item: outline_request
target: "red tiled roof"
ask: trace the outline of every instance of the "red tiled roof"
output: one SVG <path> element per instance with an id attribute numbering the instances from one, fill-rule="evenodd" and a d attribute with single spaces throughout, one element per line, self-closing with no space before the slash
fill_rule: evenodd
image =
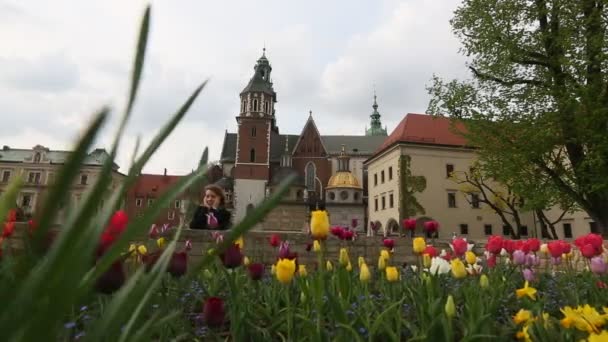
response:
<path id="1" fill-rule="evenodd" d="M 431 115 L 408 113 L 380 147 L 377 149 L 376 154 L 383 151 L 394 144 L 399 142 L 449 146 L 456 146 L 458 147 L 467 146 L 467 142 L 464 137 L 456 133 L 456 131 L 467 132 L 462 122 L 455 122 L 451 119 L 443 117 L 435 117 Z"/>
<path id="2" fill-rule="evenodd" d="M 131 195 L 142 196 L 157 196 L 161 194 L 171 188 L 182 176 L 167 175 L 159 174 L 142 174 L 138 177 L 136 182 L 129 192 Z"/>

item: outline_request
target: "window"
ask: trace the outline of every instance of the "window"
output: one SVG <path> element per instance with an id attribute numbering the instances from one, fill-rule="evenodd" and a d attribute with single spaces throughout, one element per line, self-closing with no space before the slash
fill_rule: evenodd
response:
<path id="1" fill-rule="evenodd" d="M 374 185 L 376 186 L 378 182 L 377 174 L 374 174 Z"/>
<path id="2" fill-rule="evenodd" d="M 270 108 L 269 101 L 265 101 L 264 104 L 264 112 L 270 114 Z"/>
<path id="3" fill-rule="evenodd" d="M 391 192 L 391 194 L 389 194 L 389 207 L 392 208 L 394 207 L 394 196 Z"/>
<path id="4" fill-rule="evenodd" d="M 386 209 L 386 200 L 385 196 L 382 196 L 382 210 Z"/>
<path id="5" fill-rule="evenodd" d="M 565 223 L 563 224 L 564 238 L 572 238 L 572 228 L 570 223 Z"/>
<path id="6" fill-rule="evenodd" d="M 468 224 L 460 224 L 460 234 L 463 235 L 468 235 Z"/>
<path id="7" fill-rule="evenodd" d="M 374 207 L 375 211 L 378 211 L 378 198 L 375 198 L 374 201 Z"/>
<path id="8" fill-rule="evenodd" d="M 241 112 L 244 113 L 246 110 L 246 102 L 247 101 L 243 100 L 241 108 Z"/>
<path id="9" fill-rule="evenodd" d="M 329 192 L 328 195 L 330 200 L 333 200 L 331 201 L 335 200 L 335 196 L 336 197 L 334 192 Z"/>
<path id="10" fill-rule="evenodd" d="M 40 163 L 41 157 L 40 153 L 36 153 L 34 157 L 34 163 Z"/>
<path id="11" fill-rule="evenodd" d="M 255 162 L 255 149 L 252 148 L 250 151 L 250 162 L 253 162 L 251 163 Z"/>
<path id="12" fill-rule="evenodd" d="M 385 181 L 385 177 L 384 170 L 382 170 L 381 173 L 381 183 L 384 183 Z"/>
<path id="13" fill-rule="evenodd" d="M 5 183 L 9 181 L 10 179 L 11 173 L 12 172 L 8 170 L 4 170 L 2 174 L 2 182 Z"/>
<path id="14" fill-rule="evenodd" d="M 251 135 L 252 137 L 256 137 L 256 128 L 255 126 L 251 128 Z"/>
<path id="15" fill-rule="evenodd" d="M 528 236 L 528 227 L 526 226 L 521 226 L 520 229 L 520 235 L 523 236 Z"/>
<path id="16" fill-rule="evenodd" d="M 492 225 L 490 224 L 485 224 L 484 227 L 484 233 L 487 237 L 488 236 L 493 234 L 492 229 Z"/>
<path id="17" fill-rule="evenodd" d="M 23 194 L 21 203 L 21 207 L 25 208 L 29 208 L 31 206 L 32 202 L 32 195 L 30 194 Z"/>
<path id="18" fill-rule="evenodd" d="M 174 211 L 169 211 L 168 214 L 168 220 L 173 220 L 174 218 Z"/>
<path id="19" fill-rule="evenodd" d="M 181 201 L 179 200 L 175 200 L 174 207 L 177 209 L 179 209 L 181 205 Z"/>
<path id="20" fill-rule="evenodd" d="M 452 164 L 446 164 L 446 178 L 449 178 L 454 171 L 454 165 Z"/>
<path id="21" fill-rule="evenodd" d="M 342 191 L 341 190 L 340 195 L 341 200 L 347 200 L 349 196 L 348 197 L 348 192 L 346 191 Z"/>
<path id="22" fill-rule="evenodd" d="M 510 235 L 510 231 L 509 226 L 503 225 L 503 235 L 507 236 Z"/>
<path id="23" fill-rule="evenodd" d="M 448 194 L 448 207 L 451 208 L 456 208 L 456 194 L 452 192 L 451 192 L 449 193 Z"/>
<path id="24" fill-rule="evenodd" d="M 82 174 L 80 178 L 80 183 L 81 185 L 85 185 L 87 184 L 88 176 L 89 175 L 83 174 Z"/>
<path id="25" fill-rule="evenodd" d="M 137 198 L 136 197 L 135 202 L 136 207 L 141 207 L 143 203 L 143 202 L 142 198 Z"/>
<path id="26" fill-rule="evenodd" d="M 592 221 L 593 222 L 589 222 L 590 232 L 595 234 L 599 234 L 599 229 L 597 223 Z"/>
<path id="27" fill-rule="evenodd" d="M 309 162 L 306 167 L 305 172 L 306 188 L 310 191 L 314 191 L 315 188 L 316 170 L 314 163 L 310 162 Z"/>
<path id="28" fill-rule="evenodd" d="M 150 206 L 151 206 L 154 200 L 151 198 L 149 198 L 147 202 L 147 205 Z"/>
<path id="29" fill-rule="evenodd" d="M 357 201 L 359 200 L 360 196 L 359 192 L 355 192 L 354 195 L 354 200 Z"/>
<path id="30" fill-rule="evenodd" d="M 472 208 L 476 208 L 476 209 L 480 208 L 480 205 L 479 194 L 474 194 L 476 193 L 472 194 L 471 195 L 471 204 Z"/>
<path id="31" fill-rule="evenodd" d="M 40 172 L 30 172 L 28 176 L 28 183 L 36 184 L 40 184 L 41 174 Z"/>
<path id="32" fill-rule="evenodd" d="M 388 175 L 389 181 L 392 180 L 393 176 L 393 172 L 391 171 L 393 171 L 392 167 L 389 167 L 388 170 Z"/>
<path id="33" fill-rule="evenodd" d="M 258 101 L 259 100 L 255 99 L 253 101 L 253 111 L 258 111 L 259 107 L 258 109 Z"/>

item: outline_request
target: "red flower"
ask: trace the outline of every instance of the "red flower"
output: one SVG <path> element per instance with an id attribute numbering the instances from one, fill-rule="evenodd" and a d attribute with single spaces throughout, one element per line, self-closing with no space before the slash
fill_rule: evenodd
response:
<path id="1" fill-rule="evenodd" d="M 487 243 L 486 248 L 487 251 L 493 254 L 499 254 L 501 251 L 503 243 L 503 241 L 502 237 L 493 235 L 495 236 L 490 236 Z"/>
<path id="2" fill-rule="evenodd" d="M 312 242 L 308 242 L 306 245 L 306 248 L 305 248 L 307 252 L 310 252 L 312 250 L 313 244 Z"/>
<path id="3" fill-rule="evenodd" d="M 378 224 L 375 222 L 370 222 L 370 228 L 375 232 L 380 228 Z"/>
<path id="4" fill-rule="evenodd" d="M 438 256 L 438 252 L 436 248 L 430 245 L 428 245 L 422 253 L 424 256 L 424 254 L 428 254 L 431 258 L 436 257 Z"/>
<path id="5" fill-rule="evenodd" d="M 281 242 L 280 236 L 277 234 L 272 234 L 269 239 L 269 242 L 272 247 L 278 247 Z"/>
<path id="6" fill-rule="evenodd" d="M 424 223 L 424 228 L 426 232 L 432 233 L 437 232 L 439 228 L 439 224 L 437 221 L 431 220 L 433 221 L 428 221 Z"/>
<path id="7" fill-rule="evenodd" d="M 492 254 L 487 260 L 487 265 L 489 268 L 493 268 L 497 265 L 496 264 L 497 259 L 496 254 Z"/>
<path id="8" fill-rule="evenodd" d="M 210 297 L 205 300 L 203 307 L 202 319 L 208 326 L 215 327 L 221 326 L 223 323 L 225 318 L 225 314 L 224 303 L 222 299 L 217 297 Z"/>
<path id="9" fill-rule="evenodd" d="M 354 232 L 350 230 L 345 230 L 342 232 L 341 239 L 344 240 L 352 240 L 354 236 Z"/>
<path id="10" fill-rule="evenodd" d="M 125 212 L 121 210 L 116 212 L 115 212 L 111 219 L 108 227 L 107 230 L 114 235 L 120 235 L 124 230 L 125 229 L 128 222 L 128 218 Z"/>
<path id="11" fill-rule="evenodd" d="M 384 239 L 383 242 L 384 247 L 388 248 L 386 249 L 392 250 L 394 248 L 395 242 L 393 239 Z"/>
<path id="12" fill-rule="evenodd" d="M 17 210 L 15 209 L 10 209 L 7 214 L 7 218 L 6 221 L 9 222 L 15 222 L 17 219 Z"/>
<path id="13" fill-rule="evenodd" d="M 15 227 L 15 223 L 14 221 L 4 222 L 4 228 L 2 233 L 2 237 L 5 238 L 9 238 L 14 232 Z"/>
<path id="14" fill-rule="evenodd" d="M 527 240 L 517 240 L 515 244 L 515 250 L 519 250 L 523 252 L 525 253 L 523 254 L 528 254 L 530 251 L 530 246 Z"/>
<path id="15" fill-rule="evenodd" d="M 571 252 L 571 244 L 562 240 L 559 240 L 560 244 L 561 244 L 562 252 L 563 254 L 567 254 Z"/>
<path id="16" fill-rule="evenodd" d="M 580 249 L 582 255 L 587 258 L 590 259 L 596 256 L 596 251 L 594 247 L 590 244 L 586 244 L 581 248 Z"/>
<path id="17" fill-rule="evenodd" d="M 550 242 L 547 245 L 549 252 L 553 258 L 557 258 L 561 257 L 564 252 L 563 253 L 563 248 L 564 242 L 560 240 L 556 241 Z"/>
<path id="18" fill-rule="evenodd" d="M 540 240 L 536 238 L 531 238 L 526 241 L 531 252 L 537 252 L 540 250 L 540 246 L 541 244 Z"/>
<path id="19" fill-rule="evenodd" d="M 455 255 L 459 257 L 465 254 L 465 253 L 468 249 L 468 245 L 466 240 L 462 238 L 457 238 L 452 241 L 451 245 Z"/>
<path id="20" fill-rule="evenodd" d="M 353 218 L 351 221 L 351 228 L 355 229 L 358 225 L 358 220 L 357 218 Z"/>
<path id="21" fill-rule="evenodd" d="M 238 245 L 233 244 L 224 251 L 224 253 L 220 254 L 223 263 L 226 268 L 235 268 L 241 265 L 243 261 L 243 256 L 240 249 Z"/>
<path id="22" fill-rule="evenodd" d="M 603 240 L 601 236 L 597 234 L 591 233 L 580 237 L 575 240 L 575 244 L 583 254 L 583 248 L 587 248 L 587 254 L 591 254 L 591 248 L 593 249 L 594 256 L 602 254 L 603 250 L 602 243 L 603 245 Z M 591 247 L 584 247 L 588 245 Z"/>
<path id="23" fill-rule="evenodd" d="M 184 275 L 187 271 L 187 266 L 188 256 L 186 252 L 174 252 L 169 263 L 167 270 L 174 277 L 178 278 Z"/>
<path id="24" fill-rule="evenodd" d="M 416 223 L 417 223 L 416 219 L 410 218 L 408 219 L 404 219 L 402 222 L 403 228 L 408 231 L 414 231 L 416 228 Z"/>
<path id="25" fill-rule="evenodd" d="M 599 279 L 596 283 L 596 286 L 599 288 L 604 289 L 608 288 L 608 285 L 604 282 L 600 280 Z"/>
<path id="26" fill-rule="evenodd" d="M 99 278 L 96 283 L 96 290 L 102 293 L 106 294 L 110 294 L 118 290 L 124 284 L 125 280 L 125 274 L 123 268 L 122 262 L 118 261 L 113 263 L 109 269 L 103 274 Z"/>
<path id="27" fill-rule="evenodd" d="M 502 246 L 506 251 L 507 253 L 511 255 L 516 249 L 517 245 L 517 242 L 513 240 L 506 239 L 504 240 L 503 241 L 503 246 Z"/>
<path id="28" fill-rule="evenodd" d="M 249 274 L 252 280 L 258 280 L 262 279 L 264 272 L 264 265 L 260 263 L 253 263 L 248 266 L 248 268 Z"/>
<path id="29" fill-rule="evenodd" d="M 341 239 L 342 237 L 343 231 L 344 233 L 344 228 L 340 226 L 335 226 L 331 228 L 331 234 Z"/>
<path id="30" fill-rule="evenodd" d="M 446 252 L 443 256 L 440 257 L 447 261 L 451 261 L 453 258 L 452 254 L 450 252 Z"/>

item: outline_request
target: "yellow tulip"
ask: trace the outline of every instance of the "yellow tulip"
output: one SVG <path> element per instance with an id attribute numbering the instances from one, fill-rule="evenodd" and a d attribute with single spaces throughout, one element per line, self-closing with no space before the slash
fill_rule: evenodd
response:
<path id="1" fill-rule="evenodd" d="M 326 265 L 326 270 L 328 271 L 332 271 L 333 269 L 333 265 L 330 260 L 327 260 Z"/>
<path id="2" fill-rule="evenodd" d="M 396 267 L 392 266 L 388 266 L 390 267 L 386 267 L 385 271 L 386 273 L 386 277 L 389 282 L 394 282 L 398 280 L 399 278 L 399 272 Z"/>
<path id="3" fill-rule="evenodd" d="M 316 239 L 313 243 L 313 251 L 316 252 L 320 252 L 321 250 L 321 246 L 319 241 L 317 240 Z"/>
<path id="4" fill-rule="evenodd" d="M 413 249 L 414 253 L 419 254 L 423 253 L 426 248 L 426 243 L 424 238 L 420 237 L 416 237 L 413 241 Z"/>
<path id="5" fill-rule="evenodd" d="M 306 265 L 302 264 L 300 264 L 298 268 L 298 270 L 299 276 L 304 277 L 306 277 L 307 276 L 307 272 Z"/>
<path id="6" fill-rule="evenodd" d="M 244 266 L 248 266 L 250 265 L 250 261 L 248 257 L 246 255 L 243 259 L 243 264 Z"/>
<path id="7" fill-rule="evenodd" d="M 380 253 L 381 257 L 385 258 L 388 261 L 390 258 L 390 254 L 387 250 L 383 249 L 382 249 Z"/>
<path id="8" fill-rule="evenodd" d="M 234 243 L 235 244 L 241 249 L 243 249 L 244 245 L 244 240 L 242 236 L 238 236 L 240 237 L 236 239 Z"/>
<path id="9" fill-rule="evenodd" d="M 147 249 L 145 245 L 139 245 L 137 248 L 138 253 L 141 255 L 146 255 L 147 253 Z"/>
<path id="10" fill-rule="evenodd" d="M 465 259 L 468 264 L 473 265 L 477 262 L 477 258 L 474 252 L 470 251 L 467 251 L 465 254 Z"/>
<path id="11" fill-rule="evenodd" d="M 466 269 L 463 262 L 460 259 L 456 258 L 451 260 L 451 272 L 454 278 L 460 279 L 466 277 L 467 273 Z"/>
<path id="12" fill-rule="evenodd" d="M 480 278 L 480 287 L 483 289 L 485 289 L 489 287 L 489 281 L 488 277 L 484 274 L 482 274 Z"/>
<path id="13" fill-rule="evenodd" d="M 160 237 L 162 238 L 157 239 L 157 245 L 159 249 L 164 249 L 165 245 L 166 245 L 166 241 L 164 237 Z"/>
<path id="14" fill-rule="evenodd" d="M 346 267 L 346 270 L 350 272 L 351 270 L 352 272 L 352 265 L 350 261 L 349 261 Z"/>
<path id="15" fill-rule="evenodd" d="M 453 297 L 452 295 L 449 295 L 446 302 L 445 307 L 445 312 L 447 317 L 449 318 L 453 318 L 456 314 L 456 309 Z"/>
<path id="16" fill-rule="evenodd" d="M 386 268 L 387 264 L 387 258 L 386 258 L 381 255 L 379 256 L 378 265 L 378 269 L 380 270 L 384 270 Z"/>
<path id="17" fill-rule="evenodd" d="M 339 252 L 339 261 L 340 265 L 345 266 L 346 266 L 351 263 L 350 262 L 350 261 L 347 249 L 345 248 L 341 248 Z"/>
<path id="18" fill-rule="evenodd" d="M 360 271 L 359 278 L 361 282 L 367 282 L 370 280 L 371 276 L 368 266 L 364 263 L 360 265 Z"/>
<path id="19" fill-rule="evenodd" d="M 548 244 L 544 243 L 542 244 L 541 244 L 540 248 L 540 252 L 546 255 L 549 254 Z"/>
<path id="20" fill-rule="evenodd" d="M 310 225 L 311 233 L 312 237 L 316 240 L 322 240 L 326 239 L 329 233 L 329 229 L 330 227 L 328 215 L 325 210 L 316 210 L 311 213 L 311 221 Z"/>
<path id="21" fill-rule="evenodd" d="M 358 263 L 359 269 L 363 263 L 364 265 L 365 263 L 365 259 L 361 256 L 359 256 L 358 259 Z"/>
<path id="22" fill-rule="evenodd" d="M 291 282 L 294 276 L 296 269 L 295 260 L 287 259 L 280 259 L 276 265 L 276 276 L 279 281 L 284 284 L 287 284 Z"/>
<path id="23" fill-rule="evenodd" d="M 425 253 L 424 255 L 423 253 L 423 266 L 426 268 L 430 268 L 432 263 L 432 259 L 431 259 L 430 255 Z"/>

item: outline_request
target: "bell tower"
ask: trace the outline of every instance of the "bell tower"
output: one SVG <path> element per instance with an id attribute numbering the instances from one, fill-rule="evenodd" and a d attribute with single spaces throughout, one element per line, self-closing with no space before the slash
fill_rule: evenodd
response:
<path id="1" fill-rule="evenodd" d="M 246 215 L 247 208 L 256 207 L 264 198 L 266 185 L 270 177 L 270 149 L 273 132 L 278 133 L 278 128 L 276 127 L 275 112 L 276 95 L 271 78 L 272 68 L 266 56 L 265 49 L 254 67 L 254 74 L 247 85 L 240 94 L 240 112 L 236 118 L 238 126 L 236 155 L 234 171 L 235 185 L 234 191 L 235 213 L 236 222 L 240 220 Z"/>

